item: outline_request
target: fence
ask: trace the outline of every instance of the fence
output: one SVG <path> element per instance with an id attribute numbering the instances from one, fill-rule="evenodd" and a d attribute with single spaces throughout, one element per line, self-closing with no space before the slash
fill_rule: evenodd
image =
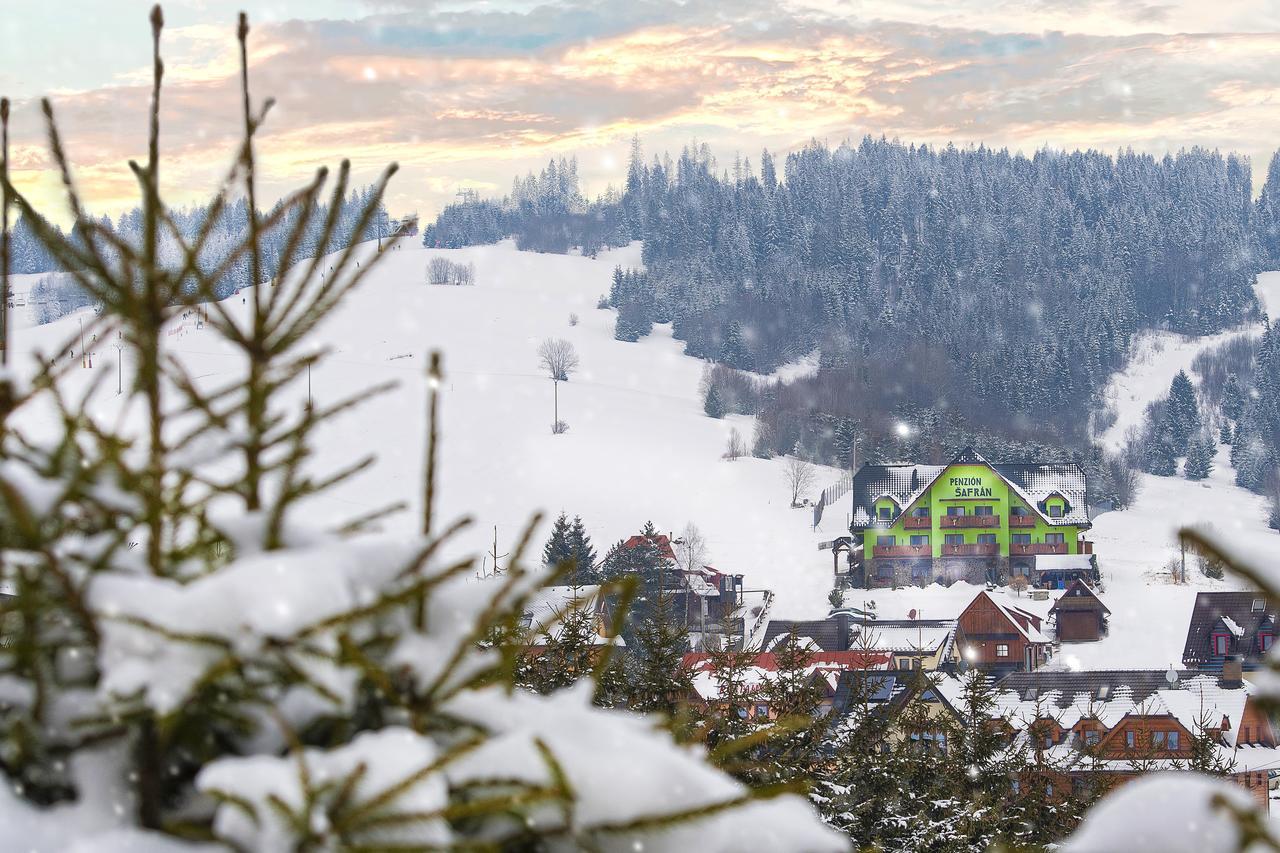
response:
<path id="1" fill-rule="evenodd" d="M 813 526 L 815 530 L 821 523 L 825 507 L 837 501 L 851 490 L 853 482 L 853 472 L 847 472 L 840 480 L 824 489 L 814 507 Z"/>

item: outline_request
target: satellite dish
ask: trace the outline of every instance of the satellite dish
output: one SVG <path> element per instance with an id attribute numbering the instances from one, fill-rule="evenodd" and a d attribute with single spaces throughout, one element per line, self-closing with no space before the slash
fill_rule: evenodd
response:
<path id="1" fill-rule="evenodd" d="M 912 609 L 909 611 L 908 618 L 914 621 L 917 617 L 917 613 L 916 609 Z"/>
<path id="2" fill-rule="evenodd" d="M 1171 687 L 1175 686 L 1178 682 L 1178 675 L 1171 664 L 1164 677 Z"/>

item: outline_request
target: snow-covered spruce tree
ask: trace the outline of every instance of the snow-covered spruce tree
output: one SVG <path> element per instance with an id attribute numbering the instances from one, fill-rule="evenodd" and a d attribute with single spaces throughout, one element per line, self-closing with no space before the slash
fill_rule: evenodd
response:
<path id="1" fill-rule="evenodd" d="M 142 190 L 143 240 L 138 247 L 115 241 L 80 205 L 50 105 L 45 104 L 53 162 L 63 172 L 77 241 L 46 225 L 8 179 L 7 102 L 0 106 L 0 212 L 19 211 L 45 248 L 105 309 L 89 326 L 105 338 L 117 335 L 135 364 L 118 419 L 102 416 L 95 383 L 72 396 L 66 363 L 16 367 L 6 324 L 0 324 L 5 369 L 0 375 L 0 572 L 13 593 L 0 604 L 5 641 L 0 651 L 0 814 L 7 833 L 33 848 L 189 850 L 188 840 L 215 840 L 239 850 L 425 849 L 840 849 L 845 847 L 796 796 L 764 799 L 675 744 L 659 719 L 594 708 L 589 682 L 545 697 L 512 689 L 515 649 L 487 646 L 482 639 L 512 630 L 543 576 L 516 559 L 499 579 L 475 581 L 471 557 L 446 563 L 439 555 L 458 525 L 442 528 L 433 516 L 439 360 L 431 364 L 421 535 L 402 541 L 368 535 L 369 516 L 330 531 L 306 526 L 308 500 L 370 464 L 367 458 L 321 473 L 311 457 L 315 430 L 378 389 L 326 407 L 303 404 L 297 381 L 320 356 L 311 346 L 314 331 L 380 261 L 367 245 L 294 264 L 289 247 L 311 226 L 325 174 L 263 216 L 257 214 L 255 136 L 266 113 L 248 97 L 247 20 L 239 22 L 245 136 L 217 205 L 239 190 L 246 195 L 244 234 L 223 265 L 208 271 L 199 264 L 204 233 L 186 241 L 177 265 L 162 264 L 156 246 L 173 229 L 173 213 L 160 198 L 161 14 L 152 12 L 155 57 L 147 160 L 132 167 Z M 240 358 L 243 372 L 223 384 L 193 376 L 163 347 L 169 318 L 204 302 L 212 329 Z M 261 233 L 286 217 L 297 214 L 276 281 L 247 293 L 245 313 L 211 300 L 226 267 L 246 261 L 261 282 Z M 374 229 L 388 170 L 362 208 L 354 234 Z M 348 179 L 344 163 L 319 231 L 331 234 Z M 0 276 L 9 274 L 8 240 L 0 240 Z"/>
<path id="2" fill-rule="evenodd" d="M 1187 479 L 1196 480 L 1205 480 L 1212 471 L 1216 452 L 1216 444 L 1212 436 L 1207 432 L 1203 432 L 1191 438 L 1184 470 Z"/>

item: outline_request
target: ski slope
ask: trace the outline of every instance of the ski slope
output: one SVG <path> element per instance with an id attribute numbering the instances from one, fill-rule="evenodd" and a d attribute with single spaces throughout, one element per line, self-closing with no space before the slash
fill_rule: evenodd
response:
<path id="1" fill-rule="evenodd" d="M 314 469 L 335 471 L 366 451 L 379 455 L 373 468 L 310 504 L 308 523 L 332 526 L 400 500 L 411 508 L 383 523 L 388 533 L 413 533 L 420 517 L 425 411 L 425 353 L 438 348 L 444 355 L 439 519 L 470 515 L 474 524 L 458 543 L 476 554 L 491 551 L 496 528 L 498 554 L 510 554 L 534 510 L 548 513 L 533 540 L 539 555 L 555 513 L 581 514 L 601 557 L 611 544 L 635 533 L 650 519 L 660 531 L 677 533 L 692 521 L 707 539 L 709 562 L 719 570 L 744 575 L 746 588 L 774 590 L 773 612 L 797 618 L 825 616 L 832 584 L 830 555 L 815 546 L 827 534 L 811 531 L 812 510 L 791 508 L 781 460 L 721 459 L 730 429 L 737 428 L 749 444 L 753 429 L 752 418 L 709 419 L 703 412 L 698 388 L 704 363 L 684 354 L 665 325 L 637 344 L 612 338 L 614 312 L 595 308 L 616 265 L 639 266 L 640 245 L 601 254 L 598 259 L 522 252 L 507 243 L 459 250 L 396 249 L 318 332 L 315 344 L 332 352 L 311 374 L 311 390 L 319 406 L 390 379 L 400 387 L 337 419 L 320 433 Z M 238 357 L 210 331 L 178 316 L 171 327 L 170 348 L 204 384 L 231 381 L 243 370 Z M 581 369 L 559 387 L 560 417 L 571 425 L 564 435 L 552 435 L 552 383 L 538 365 L 537 346 L 547 336 L 570 340 L 581 358 Z M 107 384 L 94 412 L 108 419 L 117 413 L 115 347 L 99 347 L 92 369 L 74 369 L 66 381 L 74 388 L 99 375 Z M 83 314 L 16 333 L 17 352 L 55 352 L 74 335 Z M 426 286 L 426 262 L 435 254 L 476 266 L 475 287 Z M 811 496 L 841 475 L 820 469 Z M 231 311 L 247 317 L 248 307 L 237 295 L 226 302 Z M 831 511 L 828 524 L 839 525 L 847 514 L 842 506 Z M 292 392 L 300 406 L 308 393 L 302 382 Z"/>

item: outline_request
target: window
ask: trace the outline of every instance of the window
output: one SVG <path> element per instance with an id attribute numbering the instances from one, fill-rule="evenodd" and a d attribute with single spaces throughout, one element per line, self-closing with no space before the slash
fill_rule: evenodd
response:
<path id="1" fill-rule="evenodd" d="M 1028 533 L 1016 533 L 1011 535 L 1011 540 L 1012 544 L 1029 545 L 1032 543 L 1032 535 Z"/>
<path id="2" fill-rule="evenodd" d="M 1262 651 L 1269 651 L 1273 642 L 1273 634 L 1269 633 L 1263 633 L 1259 635 L 1260 647 Z"/>
<path id="3" fill-rule="evenodd" d="M 997 534 L 978 534 L 976 538 L 979 544 L 990 544 L 992 545 L 997 544 Z"/>
<path id="4" fill-rule="evenodd" d="M 1047 750 L 1051 748 L 1054 744 L 1053 736 L 1049 735 L 1045 735 L 1043 739 L 1043 748 Z"/>
<path id="5" fill-rule="evenodd" d="M 964 544 L 964 534 L 944 534 L 944 543 L 948 545 L 960 545 Z"/>
<path id="6" fill-rule="evenodd" d="M 974 515 L 979 516 L 992 516 L 994 513 L 994 508 L 991 506 L 976 506 L 974 509 Z"/>
<path id="7" fill-rule="evenodd" d="M 1243 726 L 1243 735 L 1239 742 L 1243 743 L 1251 743 L 1250 737 L 1251 733 L 1250 726 Z"/>
<path id="8" fill-rule="evenodd" d="M 768 705 L 762 704 L 758 704 L 755 708 L 755 715 L 759 718 L 767 718 L 769 713 Z"/>
<path id="9" fill-rule="evenodd" d="M 896 535 L 879 535 L 875 544 L 883 546 L 892 546 L 896 544 Z"/>
<path id="10" fill-rule="evenodd" d="M 955 506 L 948 506 L 945 513 L 949 516 L 965 516 L 965 507 L 957 505 Z"/>
<path id="11" fill-rule="evenodd" d="M 1048 505 L 1048 513 L 1051 518 L 1062 518 L 1064 508 L 1062 504 L 1058 503 L 1052 503 Z"/>
<path id="12" fill-rule="evenodd" d="M 910 544 L 914 546 L 929 546 L 929 535 L 925 534 L 926 535 L 914 535 L 910 536 Z"/>
<path id="13" fill-rule="evenodd" d="M 1045 544 L 1065 544 L 1065 534 L 1061 533 L 1045 533 Z"/>
<path id="14" fill-rule="evenodd" d="M 1178 750 L 1180 746 L 1180 733 L 1176 731 L 1172 731 L 1167 734 L 1167 745 L 1170 750 Z"/>
<path id="15" fill-rule="evenodd" d="M 1098 731 L 1090 730 L 1085 732 L 1085 737 L 1084 739 L 1086 746 L 1096 746 L 1099 742 L 1100 736 Z"/>
<path id="16" fill-rule="evenodd" d="M 1154 749 L 1164 749 L 1166 745 L 1166 733 L 1162 731 L 1158 731 L 1152 733 L 1152 744 Z"/>
<path id="17" fill-rule="evenodd" d="M 892 508 L 889 506 L 882 506 L 878 508 L 878 515 L 880 519 L 887 520 L 892 518 Z"/>
<path id="18" fill-rule="evenodd" d="M 1020 781 L 1017 779 L 1013 779 L 1011 782 L 1011 789 L 1014 794 L 1020 793 Z"/>
<path id="19" fill-rule="evenodd" d="M 1251 603 L 1251 612 L 1260 612 L 1264 609 L 1265 605 L 1264 600 L 1260 599 L 1253 599 Z"/>
<path id="20" fill-rule="evenodd" d="M 997 644 L 996 649 L 996 653 L 997 657 L 1009 657 L 1009 646 L 1006 644 Z"/>
<path id="21" fill-rule="evenodd" d="M 1126 748 L 1133 749 L 1135 745 L 1135 736 L 1134 732 L 1130 730 L 1125 732 L 1125 740 Z"/>
<path id="22" fill-rule="evenodd" d="M 912 517 L 923 518 L 928 518 L 930 515 L 930 511 L 928 507 L 917 507 L 912 512 Z"/>
<path id="23" fill-rule="evenodd" d="M 1020 506 L 1010 506 L 1010 515 L 1016 517 L 1026 517 L 1030 514 L 1027 508 Z"/>
<path id="24" fill-rule="evenodd" d="M 1228 634 L 1213 634 L 1212 641 L 1213 654 L 1218 655 L 1224 655 L 1228 654 L 1229 642 Z"/>
<path id="25" fill-rule="evenodd" d="M 1053 783 L 1046 783 L 1046 797 L 1052 797 L 1054 792 Z"/>

